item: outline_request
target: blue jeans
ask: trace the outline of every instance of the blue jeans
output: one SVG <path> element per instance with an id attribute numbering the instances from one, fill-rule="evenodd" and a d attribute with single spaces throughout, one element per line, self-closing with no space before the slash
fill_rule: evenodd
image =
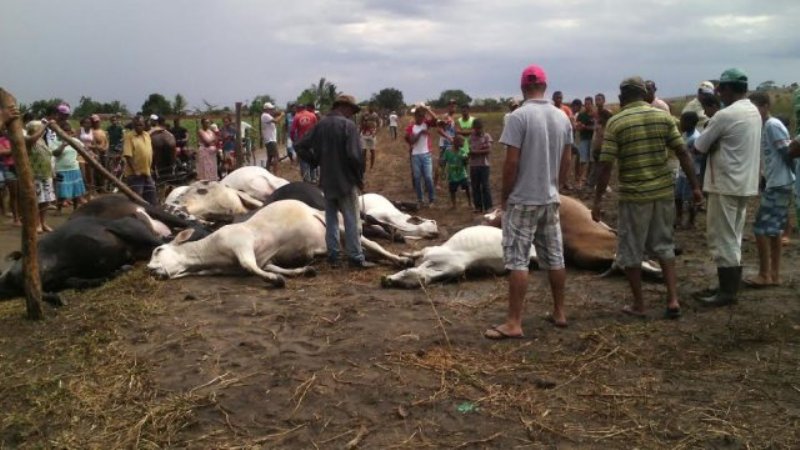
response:
<path id="1" fill-rule="evenodd" d="M 312 168 L 310 164 L 300 158 L 300 173 L 302 177 L 304 182 L 316 183 L 319 178 L 319 167 Z"/>
<path id="2" fill-rule="evenodd" d="M 152 205 L 158 205 L 158 201 L 156 189 L 154 181 L 150 175 L 130 175 L 126 177 L 125 182 L 132 190 L 146 201 Z"/>
<path id="3" fill-rule="evenodd" d="M 361 233 L 359 205 L 359 198 L 357 190 L 354 187 L 351 193 L 342 197 L 336 198 L 325 197 L 326 239 L 326 243 L 329 261 L 338 261 L 340 252 L 339 239 L 339 226 L 338 213 L 341 212 L 344 220 L 345 234 L 345 244 L 348 255 L 351 261 L 358 262 L 364 261 L 364 256 L 361 245 L 360 240 Z"/>
<path id="4" fill-rule="evenodd" d="M 472 187 L 474 208 L 481 211 L 489 211 L 492 207 L 491 189 L 489 184 L 490 172 L 490 166 L 474 166 L 470 168 L 470 176 Z"/>
<path id="5" fill-rule="evenodd" d="M 430 153 L 426 153 L 424 154 L 412 155 L 411 158 L 413 183 L 419 203 L 423 201 L 422 177 L 424 177 L 425 186 L 428 193 L 429 200 L 432 204 L 435 199 L 435 194 L 432 175 L 432 158 Z"/>

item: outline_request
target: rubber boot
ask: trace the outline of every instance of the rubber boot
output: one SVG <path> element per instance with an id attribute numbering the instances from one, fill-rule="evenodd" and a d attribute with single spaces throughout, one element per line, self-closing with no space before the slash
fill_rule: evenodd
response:
<path id="1" fill-rule="evenodd" d="M 737 303 L 737 296 L 741 282 L 742 266 L 737 266 L 733 267 L 717 267 L 719 283 L 719 290 L 713 295 L 699 299 L 700 304 L 704 306 L 715 307 L 730 305 Z"/>

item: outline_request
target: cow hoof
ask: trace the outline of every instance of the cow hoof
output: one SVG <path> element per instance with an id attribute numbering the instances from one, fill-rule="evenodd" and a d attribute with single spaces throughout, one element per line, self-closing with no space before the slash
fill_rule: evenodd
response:
<path id="1" fill-rule="evenodd" d="M 409 257 L 404 257 L 401 261 L 401 267 L 408 268 L 413 267 L 415 263 L 414 264 L 414 259 Z"/>
<path id="2" fill-rule="evenodd" d="M 390 278 L 387 276 L 385 275 L 381 277 L 381 287 L 386 288 L 391 288 L 392 286 L 392 282 Z"/>
<path id="3" fill-rule="evenodd" d="M 278 288 L 284 288 L 286 284 L 286 279 L 282 276 L 278 275 L 275 279 L 275 280 L 271 281 L 273 287 Z"/>
<path id="4" fill-rule="evenodd" d="M 303 274 L 306 277 L 315 277 L 317 274 L 317 270 L 313 267 L 310 266 L 306 268 Z"/>
<path id="5" fill-rule="evenodd" d="M 44 293 L 42 299 L 49 304 L 55 307 L 62 307 L 67 305 L 66 301 L 61 298 L 58 294 L 54 293 Z"/>

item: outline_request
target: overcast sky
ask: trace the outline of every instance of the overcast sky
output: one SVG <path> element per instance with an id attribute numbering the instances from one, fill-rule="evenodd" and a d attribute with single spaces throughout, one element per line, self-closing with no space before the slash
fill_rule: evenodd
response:
<path id="1" fill-rule="evenodd" d="M 699 81 L 718 77 L 725 68 L 736 66 L 746 70 L 753 85 L 769 79 L 781 84 L 800 80 L 800 1 L 690 0 L 431 0 L 293 0 L 3 0 L 0 27 L 0 84 L 26 103 L 42 98 L 61 97 L 75 104 L 82 94 L 103 102 L 118 99 L 136 112 L 149 93 L 183 94 L 192 107 L 202 105 L 203 98 L 216 105 L 229 105 L 266 93 L 284 103 L 323 76 L 360 100 L 387 86 L 402 90 L 407 103 L 436 98 L 443 89 L 462 89 L 473 97 L 517 96 L 520 70 L 532 62 L 540 65 L 549 73 L 549 91 L 562 90 L 567 98 L 602 92 L 615 97 L 619 80 L 634 73 L 655 80 L 663 97 L 693 93 Z"/>

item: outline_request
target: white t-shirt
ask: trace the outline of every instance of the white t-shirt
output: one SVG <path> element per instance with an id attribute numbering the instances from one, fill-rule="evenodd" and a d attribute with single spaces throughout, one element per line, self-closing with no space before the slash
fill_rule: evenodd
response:
<path id="1" fill-rule="evenodd" d="M 421 136 L 412 147 L 412 155 L 416 155 L 428 153 L 430 152 L 429 147 L 429 140 L 430 135 L 425 136 Z M 429 129 L 427 124 L 423 123 L 418 125 L 414 123 L 411 128 L 412 136 L 415 136 L 422 131 Z"/>
<path id="2" fill-rule="evenodd" d="M 273 142 L 277 142 L 277 130 L 274 118 L 268 113 L 264 112 L 261 116 L 262 136 L 264 143 Z"/>
<path id="3" fill-rule="evenodd" d="M 704 190 L 710 193 L 735 196 L 758 196 L 762 119 L 758 110 L 748 99 L 742 99 L 716 113 L 707 123 L 705 128 L 694 144 L 696 150 L 702 153 L 708 153 L 714 143 L 719 141 L 719 149 L 709 155 L 704 181 Z"/>
<path id="4" fill-rule="evenodd" d="M 570 121 L 564 112 L 545 99 L 532 99 L 526 101 L 508 116 L 500 141 L 504 145 L 521 149 L 516 182 L 508 200 L 508 204 L 525 205 L 545 205 L 560 202 L 558 191 L 558 176 L 564 147 L 573 143 L 573 131 Z"/>
<path id="5" fill-rule="evenodd" d="M 397 127 L 398 125 L 398 116 L 395 114 L 391 114 L 389 117 L 389 126 L 392 127 Z"/>

